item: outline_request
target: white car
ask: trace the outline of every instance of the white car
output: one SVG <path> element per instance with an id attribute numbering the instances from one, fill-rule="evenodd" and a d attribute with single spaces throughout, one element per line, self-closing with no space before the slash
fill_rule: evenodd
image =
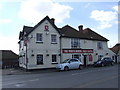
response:
<path id="1" fill-rule="evenodd" d="M 63 70 L 68 71 L 70 69 L 82 69 L 83 64 L 80 62 L 81 61 L 75 58 L 71 59 L 68 59 L 64 61 L 60 64 L 59 63 L 56 67 L 57 70 Z"/>

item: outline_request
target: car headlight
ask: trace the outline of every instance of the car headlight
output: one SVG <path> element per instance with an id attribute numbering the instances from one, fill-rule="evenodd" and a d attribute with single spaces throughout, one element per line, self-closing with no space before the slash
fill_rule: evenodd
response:
<path id="1" fill-rule="evenodd" d="M 97 62 L 100 63 L 101 63 L 101 61 Z"/>

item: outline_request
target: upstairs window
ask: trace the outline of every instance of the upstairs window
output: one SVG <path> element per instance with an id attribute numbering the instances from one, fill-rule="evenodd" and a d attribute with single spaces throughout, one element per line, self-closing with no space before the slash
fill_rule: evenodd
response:
<path id="1" fill-rule="evenodd" d="M 51 42 L 52 44 L 56 44 L 57 42 L 57 35 L 53 34 L 51 36 Z"/>
<path id="2" fill-rule="evenodd" d="M 71 41 L 71 48 L 80 48 L 80 39 L 74 38 L 72 38 Z"/>
<path id="3" fill-rule="evenodd" d="M 39 42 L 43 42 L 43 38 L 41 33 L 37 33 L 36 36 L 36 41 Z"/>
<path id="4" fill-rule="evenodd" d="M 97 42 L 97 46 L 98 50 L 102 50 L 103 48 L 103 43 L 101 42 Z"/>

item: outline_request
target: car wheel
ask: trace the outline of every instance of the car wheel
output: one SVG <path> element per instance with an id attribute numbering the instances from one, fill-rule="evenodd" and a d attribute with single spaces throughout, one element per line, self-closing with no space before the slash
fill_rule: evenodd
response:
<path id="1" fill-rule="evenodd" d="M 101 65 L 102 67 L 105 66 L 103 63 Z"/>
<path id="2" fill-rule="evenodd" d="M 69 69 L 68 66 L 65 66 L 64 69 L 66 71 L 70 70 Z"/>
<path id="3" fill-rule="evenodd" d="M 83 66 L 81 65 L 79 65 L 79 70 L 82 70 L 83 68 Z"/>

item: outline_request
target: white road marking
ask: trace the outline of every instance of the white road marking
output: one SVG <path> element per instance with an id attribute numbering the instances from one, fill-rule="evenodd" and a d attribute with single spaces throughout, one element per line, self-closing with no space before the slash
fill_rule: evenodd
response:
<path id="1" fill-rule="evenodd" d="M 38 81 L 40 79 L 34 79 L 32 80 L 28 80 L 31 81 Z"/>
<path id="2" fill-rule="evenodd" d="M 38 81 L 40 79 L 37 78 L 35 79 L 23 81 L 21 81 L 10 83 L 12 82 L 5 84 L 2 85 L 8 85 L 17 84 L 17 82 L 19 87 L 19 83 L 24 83 L 29 82 Z"/>
<path id="3" fill-rule="evenodd" d="M 17 84 L 14 86 L 19 87 L 21 87 L 27 85 L 25 84 Z"/>

